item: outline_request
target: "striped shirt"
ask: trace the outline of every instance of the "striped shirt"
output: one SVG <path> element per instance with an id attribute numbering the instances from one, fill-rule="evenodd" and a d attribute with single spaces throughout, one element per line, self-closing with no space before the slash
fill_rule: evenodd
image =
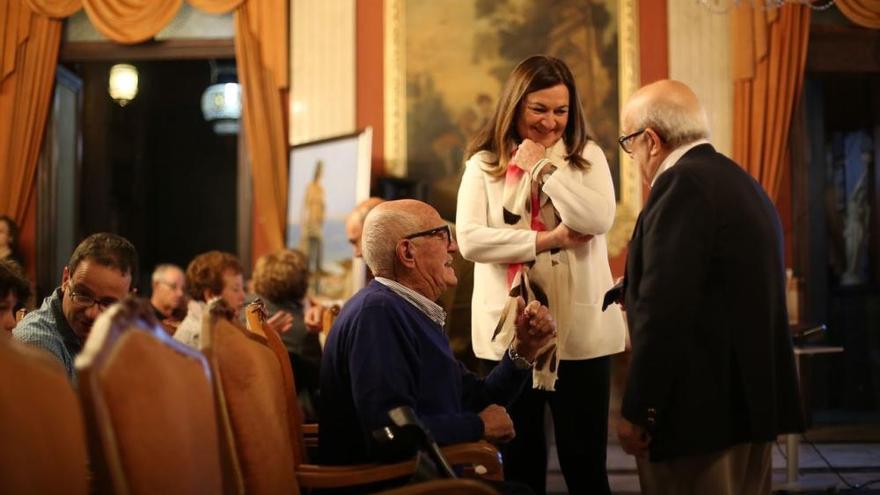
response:
<path id="1" fill-rule="evenodd" d="M 375 280 L 389 288 L 418 309 L 434 322 L 444 328 L 446 316 L 445 310 L 440 306 L 426 297 L 419 293 L 393 280 L 382 277 L 375 277 Z"/>

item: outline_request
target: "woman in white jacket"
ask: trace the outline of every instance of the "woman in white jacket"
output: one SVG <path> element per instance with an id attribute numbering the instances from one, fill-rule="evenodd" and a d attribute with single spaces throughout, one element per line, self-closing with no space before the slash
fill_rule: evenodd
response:
<path id="1" fill-rule="evenodd" d="M 509 409 L 517 437 L 503 448 L 506 479 L 527 483 L 537 494 L 545 494 L 547 451 L 544 427 L 545 403 L 551 408 L 560 463 L 570 493 L 610 493 L 605 463 L 610 381 L 610 355 L 624 350 L 624 324 L 617 304 L 601 311 L 602 296 L 612 283 L 604 234 L 612 227 L 615 211 L 614 189 L 604 152 L 589 138 L 583 109 L 570 70 L 560 59 L 535 55 L 521 62 L 509 76 L 494 115 L 472 143 L 457 200 L 457 237 L 462 256 L 475 262 L 472 322 L 473 351 L 490 367 L 500 361 L 506 351 L 516 358 L 511 346 L 518 297 L 537 299 L 548 306 L 557 323 L 557 338 L 541 351 L 534 363 L 513 359 L 524 366 L 534 366 L 533 383 Z"/>

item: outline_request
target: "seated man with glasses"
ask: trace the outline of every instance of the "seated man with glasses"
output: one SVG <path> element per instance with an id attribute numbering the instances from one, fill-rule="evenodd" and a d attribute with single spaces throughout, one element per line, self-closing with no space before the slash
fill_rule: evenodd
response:
<path id="1" fill-rule="evenodd" d="M 150 302 L 157 318 L 162 324 L 165 329 L 172 333 L 186 316 L 187 308 L 185 277 L 183 270 L 178 265 L 165 263 L 155 267 L 152 276 L 152 291 Z"/>
<path id="2" fill-rule="evenodd" d="M 392 458 L 405 452 L 383 448 L 372 439 L 372 432 L 389 425 L 388 410 L 400 406 L 410 406 L 441 445 L 485 439 L 497 443 L 508 441 L 516 434 L 505 407 L 515 398 L 531 375 L 531 368 L 537 352 L 555 333 L 555 324 L 545 306 L 520 300 L 516 315 L 516 337 L 506 356 L 487 378 L 481 379 L 469 372 L 455 358 L 443 329 L 446 314 L 436 301 L 444 291 L 458 283 L 451 259 L 458 248 L 449 228 L 434 208 L 416 200 L 398 200 L 377 205 L 365 219 L 362 242 L 363 258 L 376 277 L 347 302 L 335 323 L 325 346 L 321 370 L 321 390 L 322 408 L 319 450 L 321 462 L 332 464 L 351 464 Z"/>
<path id="3" fill-rule="evenodd" d="M 137 277 L 138 261 L 136 249 L 127 239 L 111 233 L 97 233 L 88 237 L 77 246 L 63 271 L 61 286 L 45 299 L 41 307 L 27 315 L 13 330 L 13 335 L 17 340 L 46 350 L 62 364 L 72 383 L 76 386 L 77 379 L 74 366 L 74 358 L 80 352 L 96 318 L 108 307 L 128 295 Z"/>

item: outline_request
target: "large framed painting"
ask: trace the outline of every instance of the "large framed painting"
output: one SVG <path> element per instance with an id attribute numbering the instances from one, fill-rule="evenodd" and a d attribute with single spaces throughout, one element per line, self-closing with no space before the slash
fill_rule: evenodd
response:
<path id="1" fill-rule="evenodd" d="M 363 286 L 366 271 L 362 260 L 355 259 L 345 229 L 346 218 L 356 204 L 369 196 L 372 129 L 368 128 L 360 132 L 297 145 L 291 148 L 289 179 L 287 231 L 286 246 L 301 251 L 306 255 L 310 275 L 309 294 L 332 299 L 345 299 Z"/>
<path id="2" fill-rule="evenodd" d="M 617 145 L 621 104 L 639 85 L 638 63 L 637 0 L 443 0 L 428 2 L 421 0 L 386 0 L 385 79 L 385 163 L 389 173 L 428 183 L 431 203 L 449 220 L 454 220 L 455 198 L 465 159 L 464 150 L 475 132 L 491 116 L 505 78 L 519 61 L 538 52 L 562 58 L 573 69 L 593 136 L 606 153 L 614 177 L 618 203 L 616 223 L 608 239 L 610 255 L 615 256 L 626 246 L 642 201 L 641 177 Z"/>

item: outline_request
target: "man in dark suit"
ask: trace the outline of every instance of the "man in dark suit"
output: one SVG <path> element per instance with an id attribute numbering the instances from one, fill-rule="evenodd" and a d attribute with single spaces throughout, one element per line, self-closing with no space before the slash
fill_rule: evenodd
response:
<path id="1" fill-rule="evenodd" d="M 632 357 L 618 435 L 625 451 L 638 457 L 643 492 L 649 494 L 705 493 L 771 493 L 771 445 L 778 434 L 803 430 L 803 424 L 785 301 L 782 232 L 776 209 L 760 185 L 734 162 L 717 152 L 708 141 L 708 119 L 695 94 L 683 83 L 668 80 L 654 83 L 637 91 L 624 108 L 620 144 L 639 166 L 651 189 L 629 247 L 623 298 L 632 340 Z"/>

